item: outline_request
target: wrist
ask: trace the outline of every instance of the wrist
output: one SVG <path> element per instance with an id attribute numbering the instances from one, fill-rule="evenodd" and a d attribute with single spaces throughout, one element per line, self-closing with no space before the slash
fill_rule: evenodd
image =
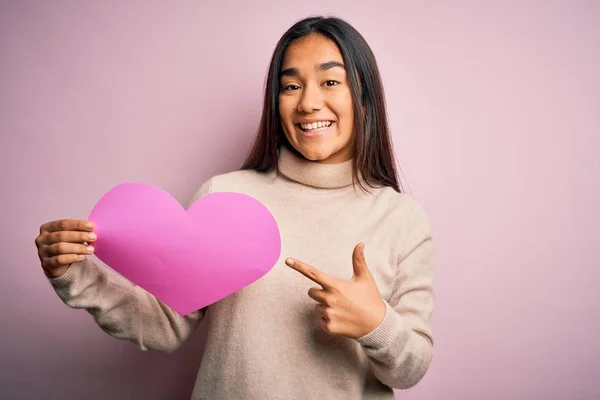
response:
<path id="1" fill-rule="evenodd" d="M 371 333 L 377 329 L 381 324 L 385 318 L 386 312 L 386 308 L 385 303 L 383 299 L 379 298 L 379 301 L 377 302 L 369 313 L 368 318 L 364 318 L 363 320 L 365 323 L 363 327 L 362 331 L 358 337 L 362 337 L 367 335 Z"/>
<path id="2" fill-rule="evenodd" d="M 55 279 L 59 278 L 65 274 L 70 266 L 71 265 L 66 265 L 50 270 L 44 270 L 45 275 L 50 279 Z"/>

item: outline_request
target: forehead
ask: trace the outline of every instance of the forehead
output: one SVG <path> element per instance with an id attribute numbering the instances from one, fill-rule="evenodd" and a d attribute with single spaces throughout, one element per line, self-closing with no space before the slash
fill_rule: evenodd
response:
<path id="1" fill-rule="evenodd" d="M 298 39 L 290 44 L 285 53 L 282 62 L 282 69 L 294 67 L 299 69 L 306 68 L 311 68 L 318 64 L 331 61 L 343 62 L 343 58 L 337 46 L 333 41 L 322 35 L 316 34 Z"/>

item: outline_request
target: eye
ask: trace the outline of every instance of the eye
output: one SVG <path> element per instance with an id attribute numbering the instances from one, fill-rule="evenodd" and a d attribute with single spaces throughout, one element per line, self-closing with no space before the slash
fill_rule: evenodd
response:
<path id="1" fill-rule="evenodd" d="M 281 89 L 282 93 L 283 91 L 287 91 L 298 90 L 299 88 L 299 86 L 297 85 L 292 84 L 288 85 L 284 85 Z"/>
<path id="2" fill-rule="evenodd" d="M 340 84 L 340 82 L 333 80 L 327 80 L 325 83 L 326 86 L 335 86 L 339 84 Z"/>

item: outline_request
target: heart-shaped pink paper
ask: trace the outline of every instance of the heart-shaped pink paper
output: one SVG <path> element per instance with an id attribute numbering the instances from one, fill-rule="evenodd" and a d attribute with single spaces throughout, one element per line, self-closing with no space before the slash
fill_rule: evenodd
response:
<path id="1" fill-rule="evenodd" d="M 94 207 L 88 219 L 96 224 L 97 240 L 94 244 L 96 256 L 110 267 L 160 300 L 182 315 L 187 314 L 211 304 L 247 286 L 266 274 L 278 260 L 281 249 L 280 234 L 276 221 L 264 205 L 257 200 L 244 194 L 227 192 L 209 194 L 196 201 L 187 211 L 168 193 L 158 187 L 137 183 L 125 183 L 117 186 L 104 195 Z"/>

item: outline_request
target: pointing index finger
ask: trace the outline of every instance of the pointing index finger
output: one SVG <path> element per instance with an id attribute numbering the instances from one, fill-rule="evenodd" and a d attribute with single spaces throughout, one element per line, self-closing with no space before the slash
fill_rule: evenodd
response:
<path id="1" fill-rule="evenodd" d="M 286 264 L 293 269 L 297 271 L 309 279 L 316 283 L 320 285 L 325 289 L 330 288 L 335 286 L 335 279 L 331 277 L 325 273 L 314 267 L 301 261 L 291 258 L 286 259 Z"/>

